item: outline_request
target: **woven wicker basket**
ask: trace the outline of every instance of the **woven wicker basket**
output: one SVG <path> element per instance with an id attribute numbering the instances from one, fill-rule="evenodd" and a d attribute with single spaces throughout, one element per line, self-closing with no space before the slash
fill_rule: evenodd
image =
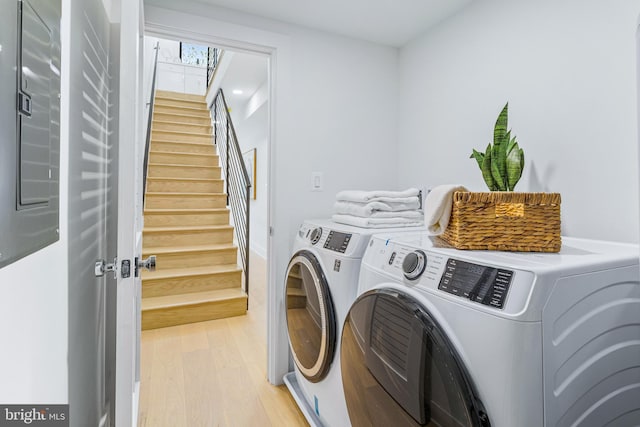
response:
<path id="1" fill-rule="evenodd" d="M 440 237 L 455 248 L 460 249 L 536 252 L 559 252 L 561 247 L 560 224 L 560 193 L 530 193 L 496 192 L 481 193 L 467 192 L 455 192 L 453 198 L 452 212 L 448 228 Z"/>

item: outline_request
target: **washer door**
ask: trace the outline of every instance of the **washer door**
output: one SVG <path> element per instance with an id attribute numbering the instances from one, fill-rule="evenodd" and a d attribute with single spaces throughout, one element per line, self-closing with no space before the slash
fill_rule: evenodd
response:
<path id="1" fill-rule="evenodd" d="M 341 347 L 341 362 L 343 385 L 352 426 L 417 426 L 421 425 L 448 426 L 490 426 L 489 421 L 482 404 L 478 399 L 471 380 L 456 351 L 436 321 L 423 306 L 412 297 L 392 289 L 381 289 L 367 292 L 358 298 L 351 308 L 343 328 Z"/>
<path id="2" fill-rule="evenodd" d="M 304 249 L 294 254 L 289 263 L 286 276 L 286 291 L 285 298 L 287 325 L 290 346 L 296 366 L 308 381 L 317 382 L 323 379 L 328 372 L 334 356 L 336 339 L 336 325 L 335 314 L 327 281 L 321 266 L 314 254 Z"/>

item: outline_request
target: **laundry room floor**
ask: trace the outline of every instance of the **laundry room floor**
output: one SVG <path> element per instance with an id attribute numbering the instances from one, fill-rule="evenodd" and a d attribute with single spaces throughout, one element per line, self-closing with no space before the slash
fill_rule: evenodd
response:
<path id="1" fill-rule="evenodd" d="M 266 380 L 266 277 L 264 260 L 252 255 L 250 293 L 250 306 L 246 315 L 242 316 L 159 329 L 143 331 L 141 341 L 141 383 L 138 427 L 188 426 L 193 427 L 226 426 L 308 426 L 305 419 L 285 386 L 274 387 Z"/>

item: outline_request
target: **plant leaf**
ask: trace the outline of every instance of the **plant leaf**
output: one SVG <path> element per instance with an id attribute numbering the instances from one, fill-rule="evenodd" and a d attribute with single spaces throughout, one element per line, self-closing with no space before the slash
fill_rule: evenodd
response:
<path id="1" fill-rule="evenodd" d="M 509 191 L 512 191 L 522 175 L 523 165 L 521 153 L 523 151 L 518 147 L 516 143 L 506 159 L 507 173 L 508 182 L 507 185 Z"/>
<path id="2" fill-rule="evenodd" d="M 495 182 L 492 176 L 491 169 L 491 144 L 489 144 L 486 151 L 486 154 L 483 154 L 483 161 L 481 166 L 481 170 L 484 180 L 488 187 L 490 191 L 494 191 L 495 187 Z"/>
<path id="3" fill-rule="evenodd" d="M 474 149 L 473 150 L 473 151 L 470 157 L 470 158 L 474 158 L 477 162 L 480 169 L 482 169 L 482 165 L 485 155 L 485 154 Z"/>
<path id="4" fill-rule="evenodd" d="M 497 163 L 495 160 L 494 155 L 497 156 L 498 151 L 497 151 L 495 145 L 492 149 L 489 145 L 488 150 L 491 154 L 491 162 L 489 166 L 490 168 L 491 175 L 493 179 L 494 185 L 494 189 L 491 191 L 495 191 L 499 190 L 502 191 L 506 191 L 506 179 L 501 176 Z"/>
<path id="5" fill-rule="evenodd" d="M 517 144 L 516 138 L 514 135 L 514 137 L 510 139 L 506 150 L 507 156 L 510 154 L 513 149 Z"/>
<path id="6" fill-rule="evenodd" d="M 507 132 L 508 122 L 508 101 L 497 118 L 494 128 L 494 145 L 499 145 L 503 141 L 505 136 Z"/>
<path id="7" fill-rule="evenodd" d="M 491 169 L 494 180 L 496 184 L 501 191 L 506 191 L 502 189 L 505 185 L 506 181 L 506 160 L 503 153 L 502 148 L 504 144 L 500 143 L 496 145 L 495 142 L 491 150 Z"/>

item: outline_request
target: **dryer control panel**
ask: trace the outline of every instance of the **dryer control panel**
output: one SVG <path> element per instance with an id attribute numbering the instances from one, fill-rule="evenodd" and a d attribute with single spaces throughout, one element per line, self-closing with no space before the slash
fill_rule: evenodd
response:
<path id="1" fill-rule="evenodd" d="M 345 253 L 352 236 L 352 234 L 339 232 L 332 230 L 330 230 L 326 240 L 323 247 L 327 249 L 342 253 Z"/>

